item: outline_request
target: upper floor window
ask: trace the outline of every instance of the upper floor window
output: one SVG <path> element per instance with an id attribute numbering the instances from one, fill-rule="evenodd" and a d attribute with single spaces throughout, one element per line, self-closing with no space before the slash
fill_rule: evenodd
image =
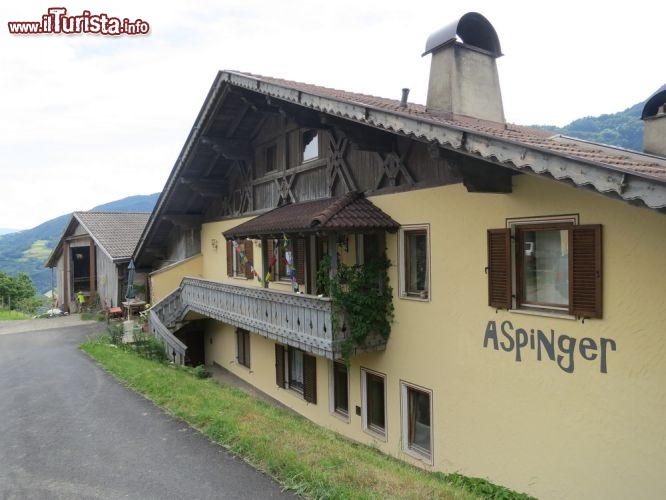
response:
<path id="1" fill-rule="evenodd" d="M 250 264 L 253 260 L 253 241 L 248 239 L 235 242 L 228 240 L 226 245 L 227 253 L 227 275 L 233 277 L 240 277 L 249 279 L 253 279 L 253 275 L 252 268 Z"/>
<path id="2" fill-rule="evenodd" d="M 305 260 L 306 254 L 305 243 L 305 239 L 301 238 L 293 238 L 295 239 L 268 240 L 269 266 L 274 281 L 291 281 L 298 284 L 305 284 Z"/>
<path id="3" fill-rule="evenodd" d="M 266 147 L 264 153 L 265 171 L 270 172 L 277 169 L 277 145 L 273 144 Z"/>
<path id="4" fill-rule="evenodd" d="M 313 129 L 302 132 L 301 138 L 301 149 L 302 163 L 319 157 L 319 148 L 318 131 Z"/>
<path id="5" fill-rule="evenodd" d="M 430 295 L 430 262 L 429 239 L 429 229 L 427 225 L 420 226 L 406 226 L 401 229 L 399 235 L 400 267 L 400 295 L 403 297 L 409 297 L 421 299 L 427 299 Z"/>
<path id="6" fill-rule="evenodd" d="M 507 228 L 488 230 L 488 266 L 489 304 L 494 307 L 570 314 L 579 317 L 601 317 L 602 310 L 601 225 L 578 225 L 576 216 L 544 219 L 508 220 Z"/>

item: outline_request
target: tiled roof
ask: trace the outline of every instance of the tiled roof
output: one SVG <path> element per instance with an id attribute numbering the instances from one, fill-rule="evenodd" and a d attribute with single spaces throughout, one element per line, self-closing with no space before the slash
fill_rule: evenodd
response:
<path id="1" fill-rule="evenodd" d="M 483 121 L 463 116 L 431 112 L 423 105 L 410 103 L 405 107 L 400 107 L 400 101 L 281 79 L 231 71 L 229 74 L 242 76 L 295 91 L 338 101 L 342 104 L 357 105 L 384 111 L 400 117 L 415 119 L 421 122 L 445 126 L 456 129 L 474 132 L 491 138 L 495 138 L 584 161 L 594 162 L 617 170 L 660 181 L 666 181 L 666 159 L 637 152 L 553 135 L 543 131 L 521 126 Z M 401 131 L 400 123 L 396 123 L 393 131 Z M 313 108 L 312 102 L 305 103 Z M 270 88 L 265 91 L 270 94 Z"/>
<path id="2" fill-rule="evenodd" d="M 92 212 L 75 212 L 73 215 L 96 242 L 113 260 L 129 259 L 132 255 L 151 214 L 147 213 Z"/>
<path id="3" fill-rule="evenodd" d="M 279 235 L 297 232 L 310 232 L 332 230 L 365 230 L 374 229 L 395 230 L 399 229 L 399 224 L 368 200 L 361 193 L 353 192 L 340 197 L 323 199 L 295 204 L 283 205 L 229 230 L 223 233 L 226 238 L 234 238 L 255 237 L 265 235 Z"/>

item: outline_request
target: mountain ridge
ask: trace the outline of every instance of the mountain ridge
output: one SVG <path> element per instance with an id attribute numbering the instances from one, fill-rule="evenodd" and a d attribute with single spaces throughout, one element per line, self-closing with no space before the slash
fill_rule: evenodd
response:
<path id="1" fill-rule="evenodd" d="M 0 271 L 13 275 L 19 272 L 26 272 L 33 280 L 38 291 L 44 293 L 51 289 L 51 271 L 44 267 L 44 263 L 59 240 L 72 214 L 65 214 L 45 222 L 31 229 L 5 233 L 0 228 Z M 562 127 L 550 125 L 530 125 L 534 128 L 589 141 L 610 145 L 641 152 L 643 145 L 643 123 L 640 115 L 647 100 L 618 112 L 579 118 Z M 124 212 L 152 212 L 160 193 L 156 193 L 149 195 L 136 195 L 117 200 L 94 207 L 91 211 Z M 665 84 L 657 92 L 666 89 Z"/>
<path id="2" fill-rule="evenodd" d="M 62 235 L 64 230 L 72 215 L 71 213 L 53 218 L 38 225 L 33 228 L 0 235 L 0 271 L 13 276 L 23 271 L 30 276 L 38 292 L 45 293 L 52 289 L 52 281 L 51 270 L 44 267 L 46 260 Z M 135 195 L 96 206 L 88 211 L 109 212 L 152 212 L 160 193 L 154 193 L 149 195 Z"/>

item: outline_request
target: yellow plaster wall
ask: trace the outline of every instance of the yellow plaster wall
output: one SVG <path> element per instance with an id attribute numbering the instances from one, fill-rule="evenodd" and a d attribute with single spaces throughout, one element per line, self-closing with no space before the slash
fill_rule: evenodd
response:
<path id="1" fill-rule="evenodd" d="M 483 477 L 544 498 L 659 498 L 666 487 L 663 471 L 666 464 L 666 375 L 663 303 L 666 296 L 666 266 L 662 257 L 666 242 L 666 216 L 544 180 L 523 176 L 514 179 L 513 195 L 471 194 L 456 186 L 374 198 L 373 202 L 404 225 L 431 221 L 431 303 L 396 299 L 396 323 L 385 355 L 377 356 L 373 368 L 392 374 L 389 390 L 390 441 L 397 441 L 399 406 L 398 378 L 433 389 L 434 468 Z M 581 224 L 603 224 L 604 319 L 581 321 L 497 311 L 487 306 L 486 229 L 504 227 L 506 218 L 568 214 L 579 214 Z M 512 352 L 482 347 L 488 322 L 495 321 L 498 329 L 506 319 L 517 329 L 553 331 L 576 338 L 613 339 L 618 350 L 607 354 L 607 374 L 600 373 L 600 360 L 587 361 L 576 355 L 574 373 L 566 373 L 550 360 L 537 361 L 535 351 L 524 349 L 519 363 Z M 396 245 L 389 240 L 392 262 L 396 262 Z"/>
<path id="2" fill-rule="evenodd" d="M 317 405 L 308 404 L 294 392 L 275 387 L 274 342 L 255 334 L 251 336 L 251 370 L 236 365 L 234 328 L 213 322 L 206 341 L 207 360 L 214 360 L 310 419 L 362 442 L 373 443 L 386 452 L 430 469 L 481 477 L 542 498 L 660 498 L 666 489 L 666 369 L 666 346 L 664 300 L 666 293 L 666 268 L 663 255 L 666 244 L 666 216 L 540 178 L 515 177 L 513 194 L 471 194 L 459 185 L 375 197 L 371 200 L 403 225 L 430 224 L 431 292 L 429 301 L 395 298 L 395 323 L 386 351 L 353 358 L 349 370 L 350 418 L 346 421 L 329 413 L 329 361 L 317 358 Z M 583 321 L 495 310 L 487 306 L 486 229 L 504 227 L 506 218 L 578 214 L 581 224 L 603 224 L 603 319 Z M 599 358 L 588 362 L 576 351 L 574 373 L 567 373 L 547 357 L 539 361 L 535 350 L 524 348 L 519 362 L 515 353 L 483 345 L 488 322 L 494 322 L 501 342 L 501 324 L 509 320 L 512 334 L 519 328 L 572 337 L 578 343 L 588 337 L 600 345 L 602 337 L 615 343 L 616 351 L 607 350 L 607 373 L 601 373 Z M 401 451 L 400 381 L 418 385 L 432 391 L 433 465 L 411 459 Z M 360 367 L 386 374 L 387 440 L 378 440 L 363 432 L 354 408 L 361 403 Z M 226 230 L 243 220 L 206 224 L 202 230 L 205 278 L 258 286 L 258 282 L 226 277 L 226 258 L 221 244 L 216 252 L 204 242 Z M 398 236 L 387 236 L 391 283 L 397 298 Z M 260 268 L 260 249 L 255 246 L 255 267 Z"/>
<path id="3" fill-rule="evenodd" d="M 155 303 L 160 301 L 174 290 L 179 287 L 184 276 L 203 277 L 203 262 L 204 260 L 202 255 L 197 255 L 149 274 L 151 286 L 151 300 Z"/>

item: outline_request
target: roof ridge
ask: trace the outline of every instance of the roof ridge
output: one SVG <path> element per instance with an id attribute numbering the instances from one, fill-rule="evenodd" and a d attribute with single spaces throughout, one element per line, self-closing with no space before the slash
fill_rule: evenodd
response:
<path id="1" fill-rule="evenodd" d="M 310 226 L 313 227 L 318 225 L 323 226 L 334 216 L 347 206 L 362 196 L 362 193 L 356 191 L 352 191 L 341 197 L 318 214 L 313 217 Z"/>

